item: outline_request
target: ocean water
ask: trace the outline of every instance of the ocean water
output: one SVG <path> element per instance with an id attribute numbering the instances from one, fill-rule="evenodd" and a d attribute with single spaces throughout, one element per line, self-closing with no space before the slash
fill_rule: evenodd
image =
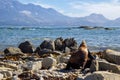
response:
<path id="1" fill-rule="evenodd" d="M 6 47 L 10 47 L 10 46 L 14 47 L 18 47 L 18 45 L 22 42 L 26 41 L 27 40 L 31 42 L 32 42 L 35 47 L 39 46 L 42 41 L 46 39 L 50 39 L 54 40 L 59 37 L 62 37 L 63 39 L 68 38 L 73 38 L 78 42 L 76 43 L 80 44 L 82 40 L 86 40 L 88 46 L 90 50 L 103 50 L 108 48 L 113 49 L 120 51 L 120 28 L 115 28 L 115 26 L 113 30 L 97 29 L 91 30 L 87 30 L 79 28 L 76 26 L 31 26 L 33 27 L 29 26 L 25 27 L 26 26 L 0 26 L 0 51 L 3 51 Z"/>

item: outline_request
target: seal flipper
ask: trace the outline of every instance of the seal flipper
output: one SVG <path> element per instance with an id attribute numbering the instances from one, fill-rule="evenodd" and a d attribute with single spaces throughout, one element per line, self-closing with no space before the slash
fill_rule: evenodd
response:
<path id="1" fill-rule="evenodd" d="M 95 57 L 91 55 L 91 53 L 88 48 L 88 58 L 89 58 L 93 60 L 95 60 Z"/>

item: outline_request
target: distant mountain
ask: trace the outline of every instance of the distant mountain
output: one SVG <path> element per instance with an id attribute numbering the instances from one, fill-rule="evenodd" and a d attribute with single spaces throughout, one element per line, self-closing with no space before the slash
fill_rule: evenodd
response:
<path id="1" fill-rule="evenodd" d="M 81 19 L 94 23 L 104 23 L 108 21 L 109 20 L 102 15 L 100 14 L 96 14 L 94 13 L 90 15 L 82 18 Z"/>
<path id="2" fill-rule="evenodd" d="M 108 22 L 111 21 L 103 16 L 104 15 L 98 14 L 93 13 L 88 16 L 78 18 L 77 21 L 78 21 L 83 25 L 90 25 L 95 26 L 95 25 L 99 26 L 103 26 L 104 25 Z"/>
<path id="3" fill-rule="evenodd" d="M 120 18 L 118 18 L 114 20 L 111 20 L 104 25 L 113 26 L 118 26 L 116 27 L 120 26 Z"/>
<path id="4" fill-rule="evenodd" d="M 32 25 L 30 26 L 35 25 L 79 25 L 77 26 L 82 25 L 92 25 L 97 26 L 112 25 L 112 26 L 116 25 L 120 25 L 120 18 L 119 18 L 115 20 L 110 20 L 106 18 L 102 15 L 100 14 L 96 14 L 94 13 L 88 16 L 84 17 L 72 17 L 66 16 L 62 14 L 51 8 L 44 8 L 38 5 L 30 4 L 32 3 L 28 4 L 23 4 L 19 2 L 16 0 L 0 0 L 0 25 Z"/>
<path id="5" fill-rule="evenodd" d="M 69 17 L 63 15 L 55 10 L 51 8 L 49 8 L 47 9 L 37 5 L 31 4 L 23 4 L 15 0 L 0 0 L 0 24 L 7 25 L 7 24 L 10 25 L 52 25 L 67 24 L 67 20 L 69 20 Z"/>

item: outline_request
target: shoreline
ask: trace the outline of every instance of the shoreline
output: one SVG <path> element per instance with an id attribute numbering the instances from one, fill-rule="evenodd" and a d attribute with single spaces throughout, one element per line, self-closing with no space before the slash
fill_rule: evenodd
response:
<path id="1" fill-rule="evenodd" d="M 120 47 L 103 47 L 93 46 L 89 46 L 88 47 L 90 50 L 91 51 L 95 52 L 93 51 L 97 52 L 102 51 L 107 49 L 111 49 L 116 51 L 120 51 Z M 4 49 L 8 48 L 9 47 L 18 47 L 18 45 L 3 45 L 5 46 L 0 45 L 0 50 L 1 52 L 5 50 Z M 40 45 L 36 46 L 33 47 L 36 48 Z"/>

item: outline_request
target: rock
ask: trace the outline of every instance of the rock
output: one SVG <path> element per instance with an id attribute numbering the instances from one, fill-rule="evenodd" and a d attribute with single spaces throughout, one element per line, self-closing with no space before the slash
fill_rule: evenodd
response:
<path id="1" fill-rule="evenodd" d="M 33 53 L 34 49 L 33 51 L 33 45 L 28 41 L 26 41 L 22 43 L 18 46 L 20 48 L 23 53 Z"/>
<path id="2" fill-rule="evenodd" d="M 5 55 L 17 55 L 15 54 L 19 55 L 22 55 L 23 54 L 19 48 L 13 47 L 8 47 L 10 48 L 6 48 L 4 51 Z"/>
<path id="3" fill-rule="evenodd" d="M 59 38 L 58 38 L 54 41 L 55 45 L 55 50 L 61 51 L 65 50 L 64 49 L 63 45 L 64 46 L 63 42 L 63 38 L 61 37 Z"/>
<path id="4" fill-rule="evenodd" d="M 66 66 L 66 64 L 64 63 L 58 63 L 56 67 L 58 69 L 64 69 Z"/>
<path id="5" fill-rule="evenodd" d="M 32 62 L 34 61 L 30 61 L 25 63 L 22 65 L 22 68 L 25 70 L 29 70 L 36 71 L 42 68 L 42 62 L 40 61 L 36 61 Z"/>
<path id="6" fill-rule="evenodd" d="M 81 26 L 78 28 L 93 28 L 90 26 Z"/>
<path id="7" fill-rule="evenodd" d="M 53 51 L 52 54 L 57 55 L 62 55 L 63 53 L 59 51 Z"/>
<path id="8" fill-rule="evenodd" d="M 0 73 L 1 74 L 2 74 L 4 78 L 8 78 L 12 77 L 12 71 L 1 70 Z"/>
<path id="9" fill-rule="evenodd" d="M 77 75 L 76 74 L 75 75 L 73 71 L 73 73 L 71 72 L 67 73 L 67 72 L 53 71 L 49 70 L 43 70 L 39 71 L 39 74 L 43 76 L 42 77 L 45 79 L 43 80 L 76 80 Z"/>
<path id="10" fill-rule="evenodd" d="M 23 73 L 22 73 L 19 75 L 17 76 L 21 79 L 19 80 L 40 80 L 39 76 L 31 72 L 25 72 Z"/>
<path id="11" fill-rule="evenodd" d="M 2 70 L 7 71 L 13 71 L 13 69 L 2 66 L 1 68 L 0 66 L 0 71 L 4 71 Z"/>
<path id="12" fill-rule="evenodd" d="M 120 66 L 120 52 L 119 52 L 112 50 L 109 49 L 105 50 L 102 54 L 103 58 L 112 63 L 119 64 Z"/>
<path id="13" fill-rule="evenodd" d="M 4 52 L 0 51 L 0 55 L 4 55 Z"/>
<path id="14" fill-rule="evenodd" d="M 40 48 L 43 49 L 49 49 L 53 51 L 55 50 L 55 46 L 54 41 L 50 40 L 45 40 L 40 44 Z"/>
<path id="15" fill-rule="evenodd" d="M 0 61 L 3 61 L 5 59 L 5 55 L 0 55 Z"/>
<path id="16" fill-rule="evenodd" d="M 90 26 L 81 26 L 78 28 L 82 28 L 87 30 L 96 29 L 94 27 Z"/>
<path id="17" fill-rule="evenodd" d="M 25 56 L 21 58 L 22 60 L 29 61 L 35 61 L 35 57 L 31 56 L 33 57 L 29 56 L 27 57 Z"/>
<path id="18" fill-rule="evenodd" d="M 58 56 L 62 54 L 64 54 L 58 51 L 53 51 L 49 49 L 43 49 L 38 51 L 38 55 L 41 57 L 46 57 L 51 55 L 49 54 L 52 54 L 56 56 Z"/>
<path id="19" fill-rule="evenodd" d="M 14 69 L 12 70 L 17 70 L 18 68 L 19 67 L 15 64 L 10 63 L 0 62 L 0 67 L 4 67 Z"/>
<path id="20" fill-rule="evenodd" d="M 104 29 L 104 27 L 98 26 L 93 27 L 95 26 L 81 26 L 78 28 L 82 28 L 86 30 L 91 30 L 96 29 L 94 30 L 99 29 Z"/>
<path id="21" fill-rule="evenodd" d="M 35 53 L 37 53 L 42 50 L 40 47 L 37 47 L 34 52 Z"/>
<path id="22" fill-rule="evenodd" d="M 39 51 L 38 50 L 38 55 L 41 57 L 45 57 L 50 56 L 51 53 L 52 55 L 52 50 L 48 49 L 43 49 Z"/>
<path id="23" fill-rule="evenodd" d="M 97 59 L 95 60 L 93 60 L 91 64 L 90 69 L 91 72 L 98 71 L 99 69 L 99 64 Z"/>
<path id="24" fill-rule="evenodd" d="M 64 46 L 70 48 L 71 51 L 74 51 L 78 49 L 76 40 L 73 39 L 75 38 L 69 38 L 65 39 L 63 43 L 64 43 Z"/>
<path id="25" fill-rule="evenodd" d="M 21 59 L 21 56 L 22 58 L 25 54 L 22 53 L 24 52 L 20 52 L 22 51 L 18 48 L 14 47 L 9 47 L 4 50 L 4 55 L 0 55 L 0 59 L 3 61 L 4 60 L 8 60 L 17 61 Z"/>
<path id="26" fill-rule="evenodd" d="M 54 67 L 54 65 L 55 67 L 57 63 L 56 59 L 55 59 L 51 57 L 45 57 L 47 58 L 43 58 L 42 63 L 42 68 L 45 69 L 49 69 Z"/>
<path id="27" fill-rule="evenodd" d="M 15 74 L 14 73 L 11 79 L 12 80 L 20 80 L 20 78 L 17 78 L 19 77 Z"/>
<path id="28" fill-rule="evenodd" d="M 71 49 L 67 47 L 65 47 L 65 53 L 70 53 L 71 51 Z"/>
<path id="29" fill-rule="evenodd" d="M 44 80 L 44 79 L 41 75 L 39 80 Z"/>
<path id="30" fill-rule="evenodd" d="M 68 63 L 69 59 L 70 59 L 70 55 L 66 55 L 68 56 L 60 56 L 58 62 L 61 63 Z"/>
<path id="31" fill-rule="evenodd" d="M 104 71 L 108 70 L 114 73 L 116 73 L 120 74 L 120 65 L 115 64 L 107 62 L 108 61 L 102 60 L 98 60 L 99 66 L 99 70 L 106 70 Z"/>
<path id="32" fill-rule="evenodd" d="M 0 80 L 4 79 L 3 78 L 3 74 L 0 73 Z"/>
<path id="33" fill-rule="evenodd" d="M 115 30 L 112 28 L 103 28 L 106 30 Z"/>
<path id="34" fill-rule="evenodd" d="M 84 80 L 120 80 L 120 74 L 111 73 L 106 71 L 96 71 L 98 72 L 94 72 L 93 74 L 86 76 Z"/>
<path id="35" fill-rule="evenodd" d="M 84 74 L 78 74 L 77 78 L 74 80 L 84 80 L 84 77 L 82 75 Z"/>

